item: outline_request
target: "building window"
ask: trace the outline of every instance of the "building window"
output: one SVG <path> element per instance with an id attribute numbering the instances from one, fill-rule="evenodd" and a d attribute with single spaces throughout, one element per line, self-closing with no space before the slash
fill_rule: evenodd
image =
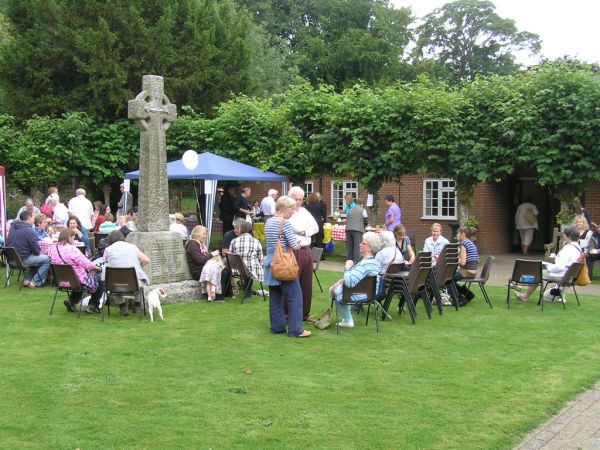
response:
<path id="1" fill-rule="evenodd" d="M 340 182 L 336 181 L 331 183 L 331 215 L 337 210 L 341 209 L 343 210 L 345 206 L 344 198 L 347 194 L 351 194 L 354 198 L 358 198 L 358 182 L 356 181 L 345 180 Z"/>
<path id="2" fill-rule="evenodd" d="M 306 181 L 305 180 L 304 185 L 305 196 L 308 197 L 308 195 L 309 195 L 314 192 L 314 182 L 312 181 Z"/>
<path id="3" fill-rule="evenodd" d="M 455 183 L 452 179 L 425 179 L 423 182 L 423 219 L 456 219 L 456 206 Z"/>

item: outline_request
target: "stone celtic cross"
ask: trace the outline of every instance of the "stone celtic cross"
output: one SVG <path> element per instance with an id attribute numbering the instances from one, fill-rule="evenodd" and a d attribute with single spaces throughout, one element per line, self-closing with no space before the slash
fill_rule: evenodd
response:
<path id="1" fill-rule="evenodd" d="M 176 105 L 172 104 L 164 92 L 163 76 L 145 75 L 143 79 L 142 91 L 135 99 L 128 102 L 128 118 L 134 121 L 140 130 L 140 152 L 138 205 L 139 231 L 169 231 L 169 203 L 166 148 L 166 131 L 177 116 Z"/>

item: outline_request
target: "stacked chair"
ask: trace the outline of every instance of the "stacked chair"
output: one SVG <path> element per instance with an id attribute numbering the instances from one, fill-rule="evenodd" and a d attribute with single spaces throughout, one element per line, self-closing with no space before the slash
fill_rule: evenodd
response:
<path id="1" fill-rule="evenodd" d="M 460 295 L 455 280 L 455 273 L 459 266 L 459 259 L 460 243 L 454 242 L 446 245 L 443 249 L 431 274 L 429 282 L 429 287 L 432 293 L 433 298 L 435 298 L 438 308 L 439 313 L 442 314 L 441 298 L 440 293 L 440 289 L 446 289 L 451 298 L 456 310 L 458 310 L 460 299 Z"/>
<path id="2" fill-rule="evenodd" d="M 401 314 L 404 310 L 405 305 L 411 317 L 411 322 L 415 325 L 417 313 L 415 305 L 419 298 L 422 298 L 426 313 L 431 319 L 432 307 L 428 289 L 428 282 L 432 268 L 432 257 L 430 252 L 420 252 L 408 272 L 396 272 L 396 265 L 390 265 L 384 275 L 384 279 L 386 284 L 386 294 L 383 306 L 384 311 L 388 311 L 394 295 L 397 295 L 399 299 L 399 313 Z"/>

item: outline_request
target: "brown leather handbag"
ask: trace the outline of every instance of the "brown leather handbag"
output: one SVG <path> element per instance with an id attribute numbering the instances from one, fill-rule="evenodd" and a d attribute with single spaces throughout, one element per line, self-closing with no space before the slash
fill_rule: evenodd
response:
<path id="1" fill-rule="evenodd" d="M 283 220 L 281 220 L 277 240 L 275 251 L 271 261 L 271 271 L 276 280 L 283 281 L 292 281 L 298 277 L 299 269 L 295 256 L 292 250 L 284 251 L 281 242 L 281 236 L 283 225 Z"/>

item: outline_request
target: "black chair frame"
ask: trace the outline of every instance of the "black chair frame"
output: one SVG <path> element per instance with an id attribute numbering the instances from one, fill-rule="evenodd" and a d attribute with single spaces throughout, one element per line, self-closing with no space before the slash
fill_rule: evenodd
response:
<path id="1" fill-rule="evenodd" d="M 250 282 L 254 281 L 240 255 L 232 253 L 227 253 L 226 256 L 227 264 L 230 271 L 230 276 L 228 283 L 224 292 L 227 292 L 232 279 L 235 278 L 239 280 L 242 286 L 242 298 L 241 303 L 244 303 L 245 299 L 245 292 Z M 266 301 L 265 291 L 262 282 L 259 282 L 261 287 L 261 292 L 263 297 L 263 301 Z"/>
<path id="2" fill-rule="evenodd" d="M 146 306 L 145 302 L 144 289 L 140 286 L 137 278 L 137 274 L 134 267 L 121 268 L 107 266 L 105 274 L 105 286 L 104 301 L 101 306 L 101 320 L 105 321 L 105 308 L 110 317 L 110 308 L 109 299 L 111 294 L 115 294 L 125 296 L 138 296 L 142 305 L 142 310 L 140 316 L 140 321 L 146 314 Z"/>

